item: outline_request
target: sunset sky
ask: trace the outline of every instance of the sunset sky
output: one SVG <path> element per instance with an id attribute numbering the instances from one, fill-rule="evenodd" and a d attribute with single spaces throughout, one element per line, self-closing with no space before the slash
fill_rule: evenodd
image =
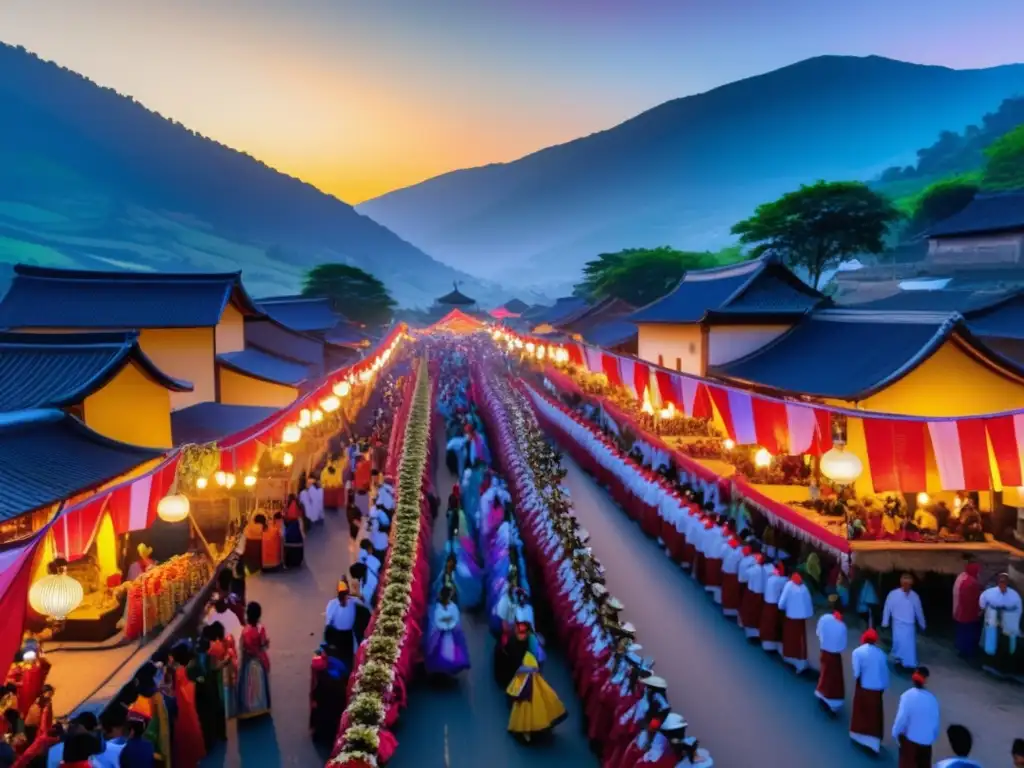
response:
<path id="1" fill-rule="evenodd" d="M 983 67 L 1023 60 L 1024 0 L 616 0 L 30 0 L 4 0 L 0 5 L 0 40 L 22 46 L 134 98 L 151 108 L 352 203 L 458 168 L 511 160 L 538 149 L 606 128 L 659 103 L 820 54 L 878 55 L 961 68 Z"/>

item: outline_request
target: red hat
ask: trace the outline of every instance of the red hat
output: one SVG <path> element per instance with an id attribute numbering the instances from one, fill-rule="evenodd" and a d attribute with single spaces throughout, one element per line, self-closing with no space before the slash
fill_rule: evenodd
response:
<path id="1" fill-rule="evenodd" d="M 751 554 L 752 550 L 750 546 L 746 545 L 747 546 L 744 546 L 742 550 L 742 554 L 745 556 L 749 556 Z"/>
<path id="2" fill-rule="evenodd" d="M 715 526 L 713 522 L 710 518 L 706 518 L 704 524 L 705 529 L 709 530 Z"/>
<path id="3" fill-rule="evenodd" d="M 803 584 L 803 580 L 799 573 L 793 573 L 791 577 L 791 581 L 798 586 Z"/>
<path id="4" fill-rule="evenodd" d="M 765 558 L 763 554 L 757 554 L 755 557 L 755 562 L 759 565 L 763 565 L 765 561 Z"/>
<path id="5" fill-rule="evenodd" d="M 734 537 L 729 539 L 729 546 L 734 549 L 739 547 L 739 540 Z"/>
<path id="6" fill-rule="evenodd" d="M 778 562 L 775 566 L 775 572 L 781 576 L 785 575 L 785 567 L 782 562 Z"/>
<path id="7" fill-rule="evenodd" d="M 861 635 L 861 644 L 873 644 L 877 643 L 878 639 L 878 634 L 874 628 L 869 628 Z"/>

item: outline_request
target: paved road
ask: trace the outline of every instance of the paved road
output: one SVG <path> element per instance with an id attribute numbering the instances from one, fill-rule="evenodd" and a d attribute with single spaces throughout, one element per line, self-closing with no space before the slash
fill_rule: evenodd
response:
<path id="1" fill-rule="evenodd" d="M 247 597 L 260 603 L 270 641 L 271 673 L 272 717 L 232 724 L 227 744 L 204 759 L 203 768 L 225 767 L 268 768 L 279 766 L 322 767 L 330 754 L 314 745 L 308 736 L 308 700 L 311 658 L 322 637 L 325 606 L 336 593 L 337 580 L 347 572 L 350 561 L 348 527 L 342 514 L 328 512 L 326 522 L 312 531 L 306 539 L 304 568 L 251 578 L 247 584 Z"/>
<path id="2" fill-rule="evenodd" d="M 556 653 L 551 654 L 545 666 L 545 678 L 554 687 L 569 711 L 569 719 L 557 727 L 549 743 L 522 746 L 507 734 L 508 708 L 505 695 L 494 682 L 491 664 L 493 644 L 483 613 L 479 615 L 462 614 L 473 667 L 451 685 L 440 687 L 421 681 L 411 689 L 408 709 L 403 713 L 396 732 L 400 744 L 389 768 L 557 768 L 574 768 L 597 764 L 582 732 L 579 703 L 575 696 L 571 676 L 563 658 Z M 440 457 L 436 488 L 444 500 L 454 481 L 443 463 L 444 448 L 439 443 Z M 435 549 L 441 550 L 445 540 L 445 526 L 439 523 L 434 530 Z M 446 735 L 450 762 L 446 764 L 444 758 Z"/>
<path id="3" fill-rule="evenodd" d="M 690 729 L 723 768 L 828 766 L 835 768 L 894 766 L 897 760 L 892 742 L 878 760 L 861 754 L 848 743 L 848 710 L 835 721 L 820 711 L 813 693 L 815 676 L 796 677 L 780 660 L 747 643 L 740 629 L 726 619 L 698 585 L 665 555 L 655 541 L 648 539 L 593 479 L 566 457 L 567 480 L 578 519 L 591 533 L 591 546 L 606 567 L 608 587 L 625 605 L 625 617 L 635 625 L 646 656 L 656 659 L 656 672 L 668 681 L 672 705 L 690 721 Z M 940 665 L 939 650 L 922 644 L 920 655 L 933 671 L 931 688 L 939 698 L 943 714 L 943 728 L 952 721 L 967 725 L 975 735 L 976 747 L 972 757 L 987 766 L 1008 765 L 1012 738 L 1024 735 L 1024 693 L 1019 686 L 998 683 L 960 664 Z M 888 730 L 895 714 L 899 695 L 909 686 L 909 681 L 895 674 L 885 701 Z M 936 747 L 935 761 L 949 756 L 944 734 Z M 846 680 L 852 680 L 847 653 Z M 817 645 L 812 641 L 812 658 L 817 658 Z"/>

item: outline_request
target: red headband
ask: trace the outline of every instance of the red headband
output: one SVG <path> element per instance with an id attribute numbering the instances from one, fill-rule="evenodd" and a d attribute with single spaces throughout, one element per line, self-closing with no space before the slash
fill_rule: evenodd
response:
<path id="1" fill-rule="evenodd" d="M 912 682 L 920 686 L 924 686 L 926 684 L 927 678 L 923 675 L 918 672 L 914 672 L 911 678 Z"/>
<path id="2" fill-rule="evenodd" d="M 861 642 L 865 644 L 873 644 L 877 643 L 878 639 L 878 635 L 875 629 L 869 628 L 862 634 L 861 638 Z"/>
<path id="3" fill-rule="evenodd" d="M 749 556 L 752 552 L 752 548 L 748 545 L 743 547 L 742 552 L 743 556 Z"/>
<path id="4" fill-rule="evenodd" d="M 837 611 L 834 611 L 832 615 L 833 615 L 836 620 L 842 621 L 842 616 L 841 612 Z"/>
<path id="5" fill-rule="evenodd" d="M 799 573 L 794 573 L 791 578 L 792 582 L 797 585 L 802 585 L 803 581 Z"/>

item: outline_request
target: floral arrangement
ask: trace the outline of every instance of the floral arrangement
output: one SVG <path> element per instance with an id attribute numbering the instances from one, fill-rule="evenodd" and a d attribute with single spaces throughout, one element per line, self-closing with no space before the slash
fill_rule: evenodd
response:
<path id="1" fill-rule="evenodd" d="M 128 609 L 125 630 L 125 637 L 131 641 L 170 623 L 178 610 L 212 578 L 212 565 L 206 556 L 194 553 L 176 556 L 149 570 L 133 581 L 122 584 L 118 588 L 127 594 Z"/>
<path id="2" fill-rule="evenodd" d="M 402 433 L 392 540 L 381 583 L 382 587 L 370 632 L 361 651 L 363 662 L 354 670 L 349 703 L 343 717 L 338 751 L 329 764 L 354 768 L 358 766 L 376 766 L 387 759 L 382 746 L 389 739 L 393 749 L 394 739 L 384 729 L 388 707 L 395 695 L 396 668 L 407 640 L 413 603 L 412 595 L 419 552 L 424 477 L 427 467 L 431 422 L 431 387 L 428 364 L 424 358 L 419 363 L 412 395 Z"/>

